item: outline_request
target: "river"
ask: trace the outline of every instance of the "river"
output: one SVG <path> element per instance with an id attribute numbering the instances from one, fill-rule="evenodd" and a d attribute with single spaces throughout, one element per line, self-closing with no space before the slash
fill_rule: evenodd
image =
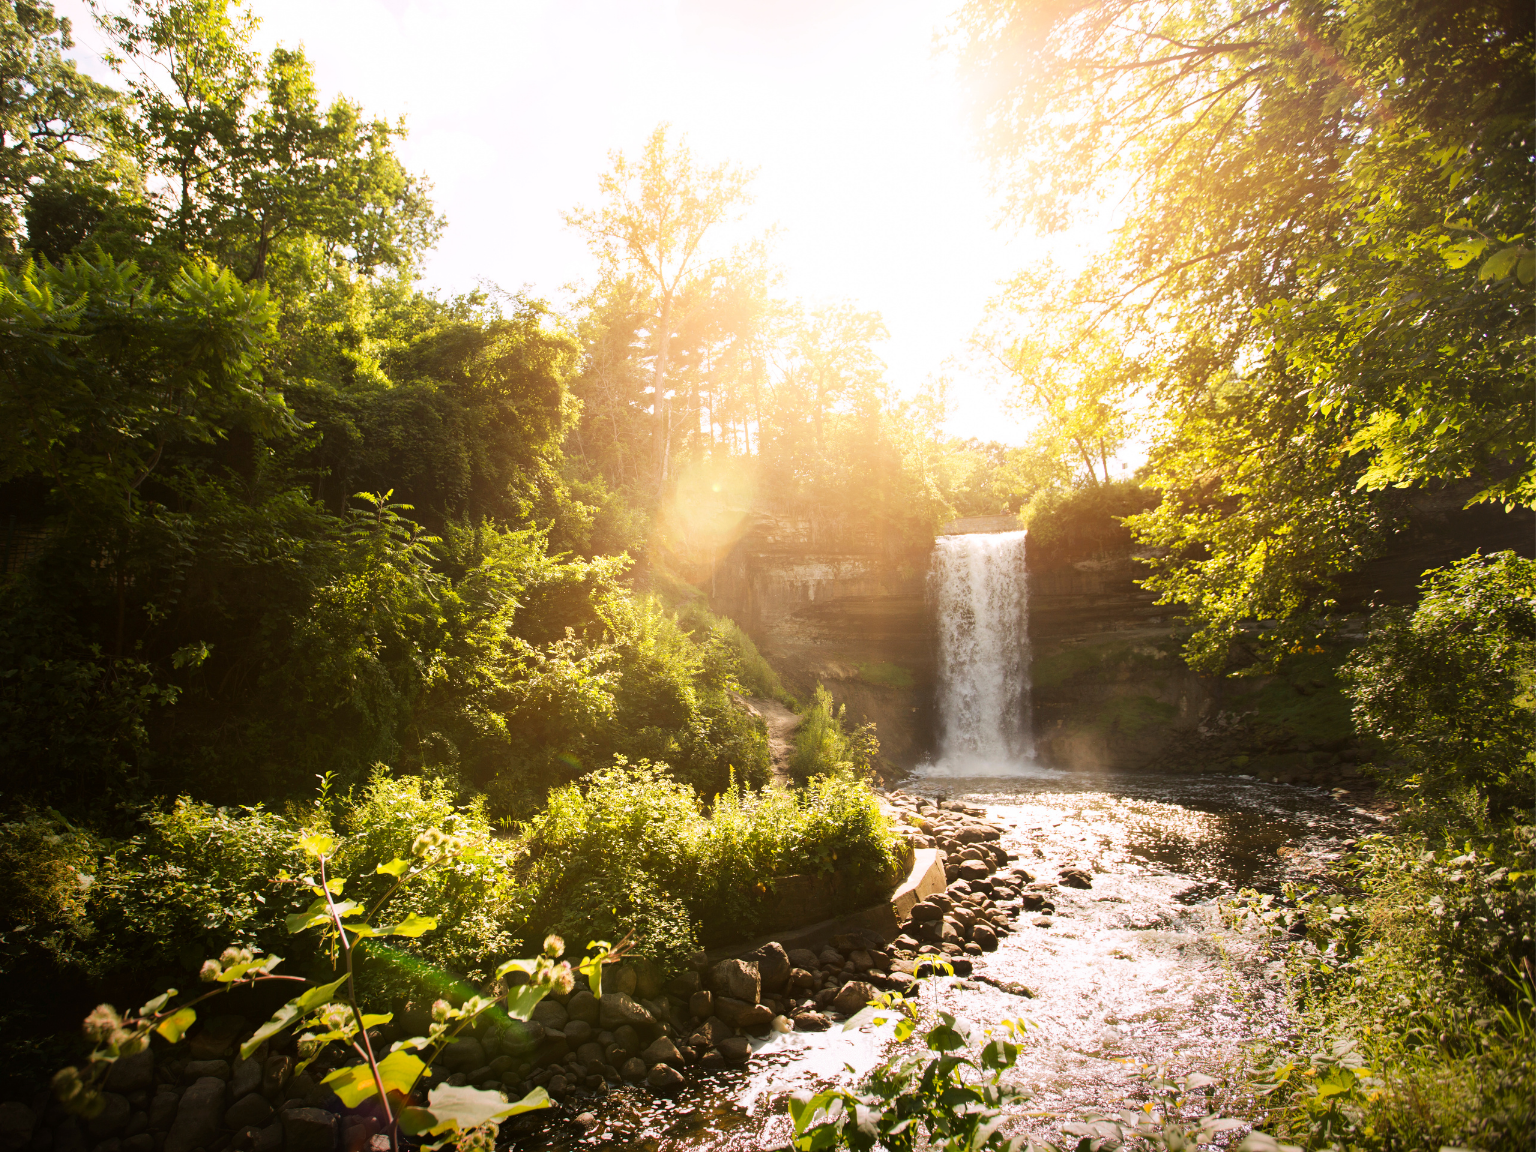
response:
<path id="1" fill-rule="evenodd" d="M 1112 1112 L 1145 1098 L 1147 1068 L 1205 1072 L 1230 1086 L 1245 1049 L 1285 1033 L 1289 1018 L 1276 965 L 1264 944 L 1223 927 L 1219 903 L 1244 886 L 1275 891 L 1283 881 L 1317 875 L 1377 820 L 1351 796 L 1227 776 L 1071 773 L 1037 769 L 999 777 L 916 777 L 905 789 L 980 805 L 1005 828 L 1003 843 L 1041 881 L 1054 881 L 1059 867 L 1082 866 L 1095 873 L 1091 889 L 1058 888 L 1049 926 L 1037 926 L 1029 913 L 976 971 L 1001 981 L 1023 984 L 1036 995 L 1025 999 L 970 980 L 929 981 L 921 997 L 925 1010 L 949 1010 L 984 1030 L 1008 1017 L 1028 1024 L 1023 1053 L 1011 1080 L 1033 1094 L 1010 1118 L 1009 1131 L 1053 1139 L 1061 1124 L 1097 1112 Z M 860 1078 L 888 1055 L 889 1040 L 877 1034 L 834 1033 L 789 1036 L 773 1040 L 745 1069 L 700 1076 L 672 1099 L 657 1099 L 642 1088 L 621 1088 L 589 1106 L 593 1126 L 584 1132 L 573 1123 L 545 1125 L 518 1146 L 608 1148 L 649 1152 L 785 1147 L 791 1132 L 782 1100 L 792 1089 Z"/>

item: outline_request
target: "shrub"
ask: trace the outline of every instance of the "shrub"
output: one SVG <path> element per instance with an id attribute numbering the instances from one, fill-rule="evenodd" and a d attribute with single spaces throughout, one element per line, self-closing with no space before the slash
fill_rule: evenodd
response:
<path id="1" fill-rule="evenodd" d="M 1382 740 L 1401 763 L 1379 769 L 1389 784 L 1430 801 L 1471 790 L 1493 817 L 1510 810 L 1529 810 L 1536 787 L 1536 562 L 1505 552 L 1486 557 L 1475 555 L 1428 574 L 1416 609 L 1390 608 L 1379 612 L 1367 642 L 1343 669 L 1358 728 Z"/>
<path id="2" fill-rule="evenodd" d="M 798 783 L 823 774 L 843 774 L 868 775 L 873 769 L 879 748 L 873 723 L 862 725 L 850 732 L 846 727 L 846 707 L 836 707 L 826 687 L 819 685 L 795 733 L 795 742 L 790 761 L 791 772 Z"/>

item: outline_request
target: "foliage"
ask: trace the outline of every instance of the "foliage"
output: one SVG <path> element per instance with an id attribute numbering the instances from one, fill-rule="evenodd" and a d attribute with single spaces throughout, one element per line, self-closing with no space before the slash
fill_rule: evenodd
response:
<path id="1" fill-rule="evenodd" d="M 1049 565 L 1129 550 L 1132 545 L 1131 535 L 1123 521 L 1156 505 L 1156 496 L 1130 480 L 1108 480 L 1101 483 L 1071 487 L 1049 487 L 1039 492 L 1023 509 L 1020 518 L 1030 534 L 1028 544 L 1032 566 Z"/>
<path id="2" fill-rule="evenodd" d="M 746 692 L 754 696 L 776 700 L 793 710 L 798 710 L 799 704 L 784 686 L 778 674 L 763 656 L 750 636 L 733 620 L 713 614 L 700 602 L 694 601 L 683 606 L 678 613 L 678 621 L 706 650 L 706 660 L 721 661 L 726 665 L 729 677 Z"/>
<path id="3" fill-rule="evenodd" d="M 1234 637 L 1258 620 L 1267 656 L 1316 633 L 1315 617 L 1331 610 L 1339 577 L 1377 554 L 1401 504 L 1393 488 L 1451 486 L 1461 500 L 1532 503 L 1531 279 L 1531 66 L 1536 34 L 1529 11 L 1498 2 L 1194 3 L 1168 5 L 1122 0 L 1052 7 L 971 0 L 956 17 L 953 41 L 971 79 L 984 132 L 1017 216 L 1050 232 L 1090 218 L 1109 224 L 1112 244 L 1083 271 L 1068 296 L 1111 355 L 1089 358 L 1083 395 L 1111 394 L 1128 375 L 1150 384 L 1153 443 L 1147 484 L 1164 495 L 1158 507 L 1130 522 L 1140 540 L 1164 550 L 1149 586 L 1192 609 L 1199 623 L 1188 656 L 1203 669 L 1218 670 Z"/>
<path id="4" fill-rule="evenodd" d="M 1512 809 L 1530 810 L 1536 779 L 1536 563 L 1507 552 L 1485 557 L 1478 555 L 1426 574 L 1422 597 L 1415 609 L 1389 608 L 1377 612 L 1369 638 L 1343 669 L 1358 729 L 1383 741 L 1395 758 L 1379 769 L 1393 786 L 1429 801 L 1471 789 L 1496 819 Z"/>
<path id="5" fill-rule="evenodd" d="M 716 796 L 707 814 L 694 790 L 672 779 L 663 767 L 643 761 L 632 765 L 623 761 L 551 793 L 547 807 L 519 829 L 516 867 L 529 939 L 558 925 L 579 935 L 609 923 L 635 933 L 637 953 L 674 966 L 702 940 L 708 942 L 749 934 L 757 925 L 762 901 L 774 878 L 812 868 L 846 873 L 858 881 L 889 882 L 895 863 L 894 836 L 867 786 L 848 778 L 819 778 L 803 789 L 728 790 Z"/>
<path id="6" fill-rule="evenodd" d="M 1240 921 L 1278 934 L 1286 944 L 1287 973 L 1298 993 L 1304 1028 L 1297 1045 L 1276 1050 L 1258 1073 L 1258 1089 L 1273 1110 L 1271 1122 L 1284 1138 L 1305 1141 L 1308 1147 L 1347 1146 L 1365 1149 L 1437 1149 L 1443 1145 L 1504 1149 L 1525 1147 L 1536 1129 L 1530 1069 L 1536 1052 L 1536 1008 L 1529 957 L 1536 930 L 1536 836 L 1530 826 L 1511 826 L 1493 834 L 1458 840 L 1442 831 L 1368 837 L 1343 864 L 1336 891 L 1290 886 L 1280 895 L 1244 892 L 1235 909 Z"/>
<path id="7" fill-rule="evenodd" d="M 820 774 L 867 776 L 873 769 L 880 748 L 872 723 L 860 726 L 849 732 L 846 726 L 846 707 L 835 706 L 830 693 L 820 683 L 794 734 L 794 749 L 789 763 L 796 781 L 804 782 Z"/>

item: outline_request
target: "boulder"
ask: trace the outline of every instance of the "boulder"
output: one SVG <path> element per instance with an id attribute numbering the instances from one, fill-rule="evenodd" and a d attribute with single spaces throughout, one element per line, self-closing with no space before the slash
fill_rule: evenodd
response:
<path id="1" fill-rule="evenodd" d="M 279 1117 L 262 1129 L 253 1142 L 251 1152 L 282 1152 L 284 1145 L 284 1132 L 283 1119 Z"/>
<path id="2" fill-rule="evenodd" d="M 728 1065 L 738 1065 L 745 1064 L 751 1056 L 751 1044 L 745 1037 L 734 1037 L 723 1040 L 716 1046 L 718 1051 Z"/>
<path id="3" fill-rule="evenodd" d="M 586 988 L 572 994 L 565 1006 L 568 1021 L 579 1020 L 594 1026 L 598 1025 L 600 1017 L 600 1006 L 597 998 Z"/>
<path id="4" fill-rule="evenodd" d="M 787 955 L 792 967 L 809 970 L 819 967 L 821 963 L 817 953 L 809 949 L 799 948 L 789 950 Z"/>
<path id="5" fill-rule="evenodd" d="M 649 1087 L 656 1091 L 671 1091 L 682 1087 L 685 1082 L 684 1077 L 676 1069 L 664 1064 L 658 1063 L 648 1071 L 646 1080 Z"/>
<path id="6" fill-rule="evenodd" d="M 756 963 L 733 958 L 722 961 L 715 966 L 711 973 L 713 988 L 720 995 L 752 1004 L 758 1003 L 761 993 L 761 976 Z"/>
<path id="7" fill-rule="evenodd" d="M 796 967 L 791 970 L 789 984 L 792 989 L 811 989 L 817 987 L 820 982 L 820 978 L 815 972 L 802 968 Z"/>
<path id="8" fill-rule="evenodd" d="M 684 1062 L 682 1054 L 675 1044 L 670 1038 L 664 1036 L 658 1038 L 641 1054 L 641 1058 L 648 1067 L 658 1064 L 666 1064 L 681 1068 Z"/>
<path id="9" fill-rule="evenodd" d="M 204 1077 L 211 1077 L 226 1081 L 231 1080 L 232 1072 L 229 1062 L 223 1059 L 191 1060 L 185 1065 L 182 1077 L 185 1081 L 191 1082 Z"/>
<path id="10" fill-rule="evenodd" d="M 853 951 L 849 954 L 849 961 L 858 972 L 868 972 L 874 965 L 873 958 L 869 952 L 861 948 Z"/>
<path id="11" fill-rule="evenodd" d="M 622 1025 L 612 1030 L 613 1042 L 631 1053 L 637 1053 L 643 1046 L 639 1031 L 633 1025 Z"/>
<path id="12" fill-rule="evenodd" d="M 88 1135 L 96 1142 L 120 1133 L 127 1123 L 132 1111 L 127 1097 L 119 1093 L 105 1092 L 100 1097 L 102 1105 L 101 1111 L 87 1121 L 86 1128 Z"/>
<path id="13" fill-rule="evenodd" d="M 223 1015 L 209 1019 L 198 1033 L 189 1037 L 188 1048 L 192 1061 L 222 1058 L 228 1054 L 238 1036 L 245 1031 L 246 1019 L 238 1015 Z"/>
<path id="14" fill-rule="evenodd" d="M 263 1078 L 263 1062 L 253 1059 L 248 1060 L 237 1060 L 234 1065 L 230 1088 L 230 1096 L 232 1100 L 237 1100 L 246 1095 L 261 1090 Z"/>
<path id="15" fill-rule="evenodd" d="M 960 862 L 956 873 L 957 877 L 972 881 L 985 879 L 991 872 L 989 865 L 979 860 L 965 860 Z"/>
<path id="16" fill-rule="evenodd" d="M 833 1010 L 849 1017 L 861 1010 L 872 1000 L 878 998 L 877 990 L 870 984 L 864 981 L 848 981 L 838 991 L 831 1004 Z"/>
<path id="17" fill-rule="evenodd" d="M 778 992 L 786 986 L 793 966 L 784 947 L 776 942 L 770 942 L 748 955 L 746 959 L 757 967 L 760 976 L 761 990 L 771 992 Z"/>
<path id="18" fill-rule="evenodd" d="M 665 990 L 665 985 L 660 968 L 655 961 L 647 957 L 636 957 L 631 961 L 636 975 L 636 989 L 634 994 L 640 999 L 647 1000 L 662 996 Z"/>
<path id="19" fill-rule="evenodd" d="M 858 929 L 848 933 L 835 935 L 831 939 L 831 946 L 845 954 L 857 949 L 871 950 L 885 946 L 885 940 L 879 934 L 866 929 Z"/>
<path id="20" fill-rule="evenodd" d="M 149 1112 L 149 1127 L 152 1132 L 164 1132 L 169 1130 L 174 1121 L 179 1103 L 179 1094 L 168 1086 L 162 1085 L 151 1100 Z"/>
<path id="21" fill-rule="evenodd" d="M 667 991 L 681 1000 L 687 1001 L 702 988 L 701 978 L 697 971 L 687 971 L 673 978 L 667 986 Z"/>
<path id="22" fill-rule="evenodd" d="M 596 1066 L 606 1062 L 606 1054 L 602 1045 L 594 1041 L 589 1041 L 580 1045 L 576 1050 L 576 1058 L 582 1063 L 589 1066 Z"/>
<path id="23" fill-rule="evenodd" d="M 688 1046 L 703 1048 L 716 1048 L 721 1040 L 734 1036 L 736 1031 L 723 1020 L 718 1017 L 711 1017 L 703 1022 L 687 1040 Z"/>
<path id="24" fill-rule="evenodd" d="M 829 1018 L 820 1012 L 807 1011 L 796 1014 L 793 1019 L 797 1031 L 810 1032 L 817 1032 L 826 1031 L 831 1025 Z"/>
<path id="25" fill-rule="evenodd" d="M 645 1064 L 640 1058 L 631 1056 L 625 1061 L 620 1071 L 622 1076 L 627 1080 L 638 1080 L 646 1076 L 647 1070 Z"/>
<path id="26" fill-rule="evenodd" d="M 104 1082 L 106 1090 L 127 1095 L 137 1091 L 149 1091 L 154 1085 L 155 1053 L 147 1047 L 143 1052 L 116 1059 L 109 1069 Z"/>
<path id="27" fill-rule="evenodd" d="M 273 1109 L 266 1099 L 258 1093 L 250 1093 L 237 1100 L 224 1114 L 224 1126 L 238 1131 L 248 1126 L 263 1128 L 272 1121 Z"/>
<path id="28" fill-rule="evenodd" d="M 293 1058 L 285 1055 L 270 1055 L 263 1064 L 262 1091 L 271 1098 L 275 1098 L 287 1085 L 293 1070 Z"/>
<path id="29" fill-rule="evenodd" d="M 309 1107 L 301 1107 L 286 1111 L 283 1115 L 283 1123 L 285 1152 L 332 1152 L 336 1141 L 336 1116 L 326 1110 Z"/>
<path id="30" fill-rule="evenodd" d="M 645 1008 L 628 995 L 620 992 L 610 993 L 605 992 L 600 1001 L 599 1026 L 610 1031 L 626 1025 L 636 1028 L 654 1028 L 656 1023 L 654 1016 Z"/>
<path id="31" fill-rule="evenodd" d="M 568 1021 L 563 1031 L 567 1041 L 568 1046 L 578 1047 L 592 1039 L 596 1034 L 596 1030 L 589 1021 L 572 1019 Z"/>
<path id="32" fill-rule="evenodd" d="M 1064 886 L 1079 889 L 1090 889 L 1092 884 L 1092 878 L 1090 873 L 1084 869 L 1075 867 L 1068 867 L 1058 871 L 1058 882 Z"/>
<path id="33" fill-rule="evenodd" d="M 818 965 L 824 967 L 841 968 L 845 960 L 844 954 L 834 948 L 829 947 L 823 949 L 818 958 Z"/>
<path id="34" fill-rule="evenodd" d="M 714 1014 L 714 1002 L 713 993 L 706 990 L 701 990 L 693 993 L 690 998 L 689 1005 L 689 1012 L 694 1017 L 705 1019 Z"/>
<path id="35" fill-rule="evenodd" d="M 182 1095 L 164 1145 L 165 1152 L 190 1152 L 194 1149 L 208 1148 L 219 1129 L 225 1108 L 227 1085 L 224 1080 L 216 1077 L 204 1077 L 195 1081 Z"/>
<path id="36" fill-rule="evenodd" d="M 753 1004 L 727 997 L 716 997 L 716 1010 L 720 1018 L 733 1028 L 742 1031 L 762 1031 L 771 1021 L 774 1012 L 765 1005 Z"/>
<path id="37" fill-rule="evenodd" d="M 909 935 L 899 935 L 893 945 L 900 950 L 910 952 L 915 952 L 921 949 L 921 943 L 915 938 Z"/>
<path id="38" fill-rule="evenodd" d="M 971 941 L 985 951 L 994 951 L 998 946 L 998 938 L 995 932 L 990 926 L 983 924 L 977 924 L 971 931 Z"/>
<path id="39" fill-rule="evenodd" d="M 604 967 L 602 978 L 602 990 L 605 996 L 610 993 L 616 993 L 632 997 L 637 991 L 637 974 L 632 965 L 627 963 L 611 964 Z"/>
<path id="40" fill-rule="evenodd" d="M 569 1019 L 567 1008 L 563 1005 L 549 998 L 545 998 L 536 1005 L 530 1015 L 530 1019 L 549 1029 L 562 1030 Z"/>
<path id="41" fill-rule="evenodd" d="M 911 910 L 911 919 L 919 924 L 939 920 L 943 918 L 943 910 L 936 905 L 925 901 L 915 903 Z"/>
<path id="42" fill-rule="evenodd" d="M 452 1070 L 466 1072 L 486 1065 L 489 1061 L 480 1040 L 470 1037 L 456 1040 L 445 1047 L 440 1058 L 442 1064 Z M 559 1010 L 559 1004 L 550 1006 Z M 544 1007 L 542 1002 L 538 1007 Z"/>
<path id="43" fill-rule="evenodd" d="M 89 1146 L 82 1126 L 77 1116 L 67 1115 L 59 1122 L 53 1133 L 53 1145 L 52 1152 L 85 1152 Z"/>

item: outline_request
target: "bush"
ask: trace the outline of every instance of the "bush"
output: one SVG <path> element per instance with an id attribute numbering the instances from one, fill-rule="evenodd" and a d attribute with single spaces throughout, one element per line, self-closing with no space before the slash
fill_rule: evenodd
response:
<path id="1" fill-rule="evenodd" d="M 795 732 L 794 748 L 790 760 L 791 771 L 796 781 L 804 783 L 818 774 L 849 774 L 868 776 L 873 770 L 879 747 L 873 723 L 862 725 L 850 732 L 846 727 L 846 707 L 836 707 L 826 687 L 818 685 L 811 703 L 804 712 L 802 721 Z"/>
<path id="2" fill-rule="evenodd" d="M 1486 557 L 1475 555 L 1427 575 L 1416 609 L 1390 608 L 1379 611 L 1367 642 L 1343 669 L 1358 729 L 1382 740 L 1400 763 L 1378 769 L 1389 784 L 1427 802 L 1470 791 L 1472 804 L 1495 818 L 1509 811 L 1529 811 L 1536 788 L 1536 562 L 1505 552 Z"/>

